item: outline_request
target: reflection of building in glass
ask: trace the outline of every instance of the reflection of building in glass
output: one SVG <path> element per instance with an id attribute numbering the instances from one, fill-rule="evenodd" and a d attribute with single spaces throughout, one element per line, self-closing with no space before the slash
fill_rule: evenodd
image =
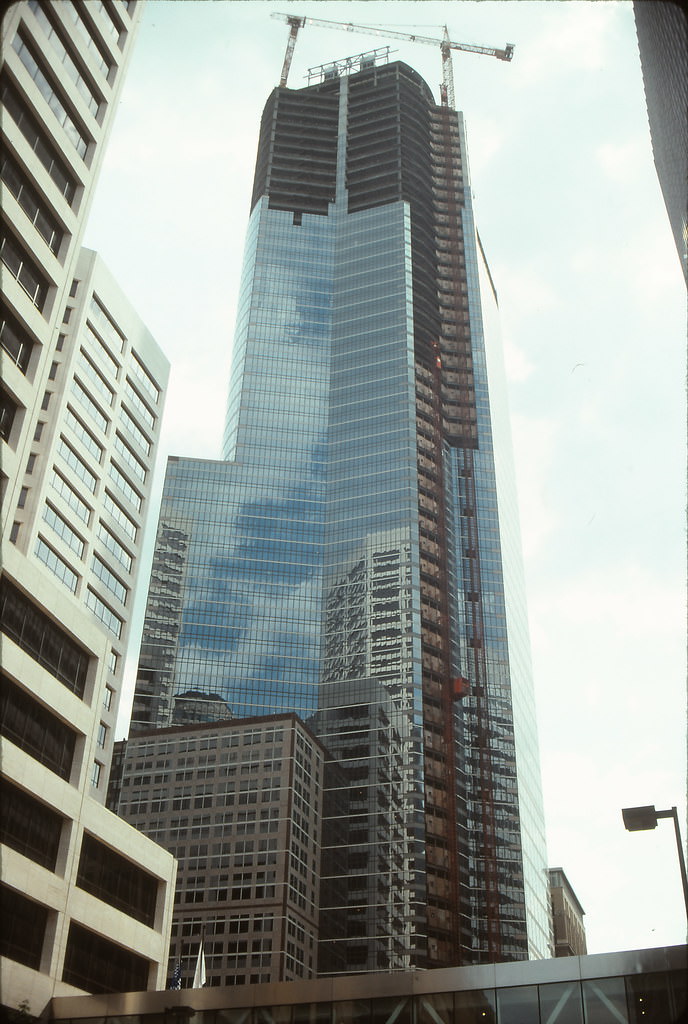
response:
<path id="1" fill-rule="evenodd" d="M 688 62 L 688 22 L 683 5 L 663 0 L 635 0 L 633 5 L 655 166 L 683 271 L 688 282 L 688 121 L 686 114 L 688 107 L 688 78 L 685 73 Z"/>
<path id="2" fill-rule="evenodd" d="M 317 962 L 318 892 L 324 754 L 322 748 L 294 714 L 137 733 L 118 750 L 117 786 L 109 793 L 109 803 L 120 815 L 172 852 L 179 861 L 168 976 L 180 962 L 184 988 L 190 986 L 202 936 L 208 985 L 242 985 L 315 977 Z"/>
<path id="3" fill-rule="evenodd" d="M 180 626 L 180 598 L 183 588 L 188 540 L 188 534 L 177 526 L 173 529 L 160 524 L 157 534 L 149 587 L 148 615 L 155 621 L 153 642 L 156 648 L 162 652 L 161 657 L 147 661 L 145 642 L 141 649 L 139 670 L 136 687 L 136 716 L 140 724 L 160 728 L 171 724 L 170 698 L 177 639 Z"/>
<path id="4" fill-rule="evenodd" d="M 373 882 L 379 949 L 394 964 L 400 955 L 411 966 L 409 951 L 403 951 L 399 940 L 412 916 L 410 885 L 415 857 L 424 853 L 403 823 L 413 816 L 423 796 L 422 780 L 409 770 L 414 763 L 413 724 L 408 694 L 413 685 L 412 544 L 408 534 L 405 541 L 392 530 L 368 535 L 346 572 L 328 585 L 325 612 L 321 708 L 312 721 L 343 773 L 347 829 L 334 831 L 330 824 L 323 838 L 326 883 L 320 896 L 323 913 L 328 915 L 321 932 L 321 972 L 341 969 L 340 924 L 336 911 L 344 891 L 349 909 L 344 929 L 350 940 L 364 938 L 370 922 L 368 906 Z M 352 706 L 350 688 L 356 678 L 358 691 L 356 703 Z"/>
<path id="5" fill-rule="evenodd" d="M 321 971 L 395 970 L 549 955 L 551 929 L 536 731 L 505 396 L 502 390 L 494 288 L 474 225 L 462 115 L 436 104 L 423 80 L 406 64 L 393 63 L 271 94 L 263 114 L 239 305 L 222 462 L 176 459 L 169 462 L 160 515 L 159 544 L 146 617 L 133 728 L 174 719 L 176 702 L 188 691 L 220 697 L 237 717 L 297 710 L 339 761 L 340 783 L 326 796 Z M 184 534 L 182 589 L 173 595 L 168 584 L 178 570 L 165 565 L 169 537 Z"/>
<path id="6" fill-rule="evenodd" d="M 583 918 L 585 913 L 562 868 L 554 868 L 549 870 L 555 950 L 555 957 L 584 955 L 587 951 L 585 929 Z"/>
<path id="7" fill-rule="evenodd" d="M 0 823 L 1 912 L 0 987 L 3 1011 L 28 1003 L 30 1014 L 40 1015 L 52 994 L 153 988 L 164 980 L 175 865 L 170 855 L 105 809 L 104 802 L 133 601 L 168 370 L 164 355 L 96 254 L 79 247 L 140 15 L 140 4 L 45 4 L 30 0 L 8 6 L 3 19 L 2 88 L 2 277 L 0 443 L 2 526 L 0 601 L 2 664 L 0 707 L 2 813 Z"/>

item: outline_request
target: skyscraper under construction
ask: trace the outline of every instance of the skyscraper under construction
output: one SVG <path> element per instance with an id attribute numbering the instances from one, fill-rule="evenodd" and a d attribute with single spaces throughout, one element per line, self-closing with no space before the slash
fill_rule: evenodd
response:
<path id="1" fill-rule="evenodd" d="M 550 916 L 536 730 L 509 438 L 496 325 L 496 295 L 474 222 L 462 115 L 436 101 L 413 68 L 364 55 L 323 69 L 305 89 L 276 88 L 268 99 L 262 120 L 242 278 L 222 461 L 169 459 L 139 664 L 132 728 L 140 730 L 220 718 L 297 711 L 338 763 L 326 787 L 319 962 L 320 973 L 410 969 L 550 955 Z"/>

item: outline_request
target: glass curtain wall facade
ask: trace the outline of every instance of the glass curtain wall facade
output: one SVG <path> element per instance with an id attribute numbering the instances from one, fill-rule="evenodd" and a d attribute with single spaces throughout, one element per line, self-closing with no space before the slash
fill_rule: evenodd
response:
<path id="1" fill-rule="evenodd" d="M 222 462 L 169 460 L 139 665 L 132 729 L 188 722 L 188 708 L 209 718 L 295 710 L 308 721 L 337 762 L 337 781 L 331 788 L 332 821 L 324 821 L 320 973 L 408 969 L 551 955 L 547 870 L 526 622 L 518 575 L 516 506 L 503 505 L 496 462 L 509 465 L 508 436 L 498 431 L 489 393 L 488 336 L 499 359 L 488 315 L 496 299 L 473 223 L 462 118 L 454 110 L 436 106 L 427 85 L 409 66 L 393 62 L 297 90 L 276 89 L 264 108 L 242 282 Z"/>

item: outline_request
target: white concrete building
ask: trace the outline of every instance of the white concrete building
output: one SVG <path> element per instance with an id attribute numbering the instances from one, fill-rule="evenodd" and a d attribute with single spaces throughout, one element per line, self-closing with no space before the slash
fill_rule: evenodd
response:
<path id="1" fill-rule="evenodd" d="M 30 1013 L 39 1014 L 53 994 L 154 988 L 164 984 L 176 865 L 172 857 L 104 808 L 113 730 L 168 368 L 166 359 L 96 255 L 80 249 L 84 226 L 142 5 L 131 0 L 72 0 L 50 5 L 30 0 L 10 6 L 2 25 L 2 286 L 0 432 L 2 520 L 0 755 L 2 771 L 0 992 L 6 1008 L 27 1002 Z"/>
<path id="2" fill-rule="evenodd" d="M 104 803 L 142 539 L 146 522 L 164 394 L 169 370 L 169 363 L 96 254 L 82 249 L 76 266 L 42 397 L 35 415 L 33 437 L 28 445 L 8 538 L 26 557 L 43 562 L 80 609 L 85 606 L 106 629 L 110 641 L 106 656 L 107 678 L 98 727 L 98 743 L 93 769 L 93 795 Z"/>

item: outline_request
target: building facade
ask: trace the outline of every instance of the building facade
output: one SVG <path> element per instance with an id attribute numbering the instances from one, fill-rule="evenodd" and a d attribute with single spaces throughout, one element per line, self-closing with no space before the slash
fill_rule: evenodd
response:
<path id="1" fill-rule="evenodd" d="M 105 629 L 110 641 L 106 662 L 108 678 L 98 726 L 98 746 L 92 774 L 94 795 L 104 803 L 130 626 L 131 610 L 136 585 L 169 367 L 166 358 L 95 252 L 81 249 L 54 346 L 46 387 L 34 412 L 34 428 L 7 538 L 23 555 L 44 565 L 63 589 L 67 601 L 91 614 Z"/>
<path id="2" fill-rule="evenodd" d="M 164 983 L 175 867 L 172 857 L 103 807 L 131 608 L 168 363 L 95 253 L 80 250 L 84 227 L 140 14 L 140 4 L 119 2 L 43 4 L 30 0 L 10 6 L 2 23 L 2 321 L 0 327 L 2 370 L 1 433 L 2 561 L 0 624 L 2 635 L 2 688 L 0 711 L 2 786 L 1 868 L 2 930 L 0 973 L 3 1006 L 16 1007 L 23 1002 L 37 1015 L 54 993 L 141 988 Z M 145 387 L 154 377 L 158 391 L 155 402 Z"/>
<path id="3" fill-rule="evenodd" d="M 78 605 L 86 607 L 112 638 L 107 657 L 107 682 L 98 730 L 97 797 L 104 803 L 130 628 L 131 613 L 162 418 L 164 395 L 169 373 L 169 362 L 96 253 L 81 249 L 55 341 L 46 385 L 36 409 L 33 435 L 7 538 L 25 557 L 38 559 Z"/>
<path id="4" fill-rule="evenodd" d="M 191 987 L 199 948 L 202 944 L 208 987 L 310 979 L 317 974 L 319 894 L 322 808 L 325 757 L 321 746 L 294 714 L 178 727 L 137 733 L 119 745 L 109 806 L 176 857 L 178 865 L 168 976 L 172 979 L 179 964 L 182 988 Z"/>
<path id="5" fill-rule="evenodd" d="M 403 63 L 379 65 L 367 57 L 349 60 L 350 76 L 324 68 L 319 82 L 301 90 L 275 89 L 263 113 L 243 270 L 222 461 L 172 459 L 168 462 L 131 724 L 134 730 L 167 727 L 180 721 L 192 696 L 194 713 L 246 716 L 296 711 L 322 740 L 342 771 L 327 799 L 324 827 L 320 970 L 324 973 L 396 970 L 550 955 L 551 928 L 535 720 L 508 429 L 500 366 L 496 294 L 474 224 L 462 115 L 436 103 L 420 75 Z"/>
<path id="6" fill-rule="evenodd" d="M 562 868 L 552 868 L 549 872 L 555 949 L 553 954 L 557 957 L 564 956 L 579 956 L 587 953 L 585 928 L 583 919 L 585 913 L 565 873 Z"/>
<path id="7" fill-rule="evenodd" d="M 682 269 L 688 284 L 688 125 L 686 114 L 688 107 L 688 81 L 685 70 L 688 59 L 688 19 L 683 5 L 663 0 L 634 0 L 633 4 L 654 161 Z"/>

